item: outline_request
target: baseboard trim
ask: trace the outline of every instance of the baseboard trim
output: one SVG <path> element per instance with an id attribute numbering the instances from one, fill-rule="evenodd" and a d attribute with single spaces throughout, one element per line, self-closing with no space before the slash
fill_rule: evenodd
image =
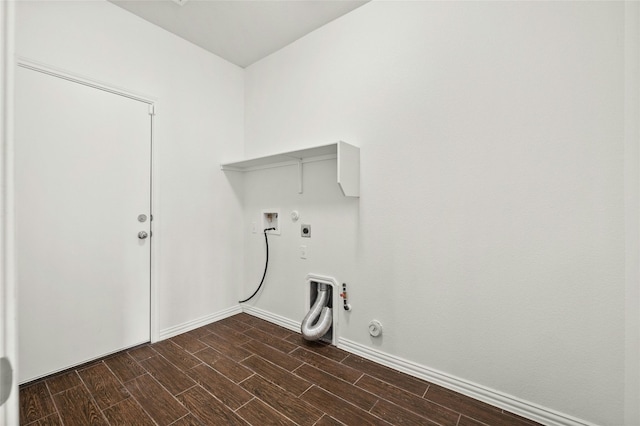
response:
<path id="1" fill-rule="evenodd" d="M 344 338 L 338 338 L 338 348 L 391 368 L 435 384 L 513 413 L 549 426 L 597 426 L 592 423 L 546 408 L 495 390 L 404 359 L 378 350 Z M 161 331 L 161 339 L 165 339 L 242 312 L 270 322 L 295 332 L 300 333 L 300 322 L 248 305 L 239 305 L 223 311 L 210 315 Z"/>
<path id="2" fill-rule="evenodd" d="M 160 330 L 159 335 L 159 340 L 164 340 L 189 331 L 212 323 L 223 319 L 242 312 L 240 305 L 237 305 L 221 311 L 195 319 L 166 329 Z"/>
<path id="3" fill-rule="evenodd" d="M 248 314 L 265 320 L 290 330 L 296 332 L 300 333 L 301 322 L 297 322 L 289 319 L 269 312 L 252 306 L 244 305 L 242 307 L 242 311 Z"/>
<path id="4" fill-rule="evenodd" d="M 480 401 L 497 407 L 548 426 L 597 426 L 594 424 L 538 405 L 498 391 L 398 357 L 344 338 L 338 338 L 338 348 L 391 368 L 430 382 Z M 258 308 L 244 305 L 242 311 L 295 332 L 300 332 L 300 323 Z"/>
<path id="5" fill-rule="evenodd" d="M 338 348 L 410 375 L 427 381 L 513 413 L 549 426 L 596 426 L 595 424 L 546 408 L 495 390 L 448 374 L 380 351 L 347 339 L 338 338 Z"/>

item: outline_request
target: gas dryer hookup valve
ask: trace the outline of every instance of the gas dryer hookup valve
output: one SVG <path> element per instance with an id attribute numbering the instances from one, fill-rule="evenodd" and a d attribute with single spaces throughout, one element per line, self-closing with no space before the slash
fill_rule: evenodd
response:
<path id="1" fill-rule="evenodd" d="M 348 302 L 348 299 L 346 287 L 346 283 L 343 283 L 342 286 L 342 293 L 340 293 L 340 297 L 343 298 L 343 307 L 345 311 L 351 311 L 351 306 Z"/>

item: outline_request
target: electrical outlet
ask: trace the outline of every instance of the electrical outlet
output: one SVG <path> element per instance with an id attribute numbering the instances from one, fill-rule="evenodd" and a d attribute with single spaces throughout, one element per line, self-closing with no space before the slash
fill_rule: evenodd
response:
<path id="1" fill-rule="evenodd" d="M 304 225 L 301 225 L 301 237 L 310 238 L 311 236 L 311 229 L 310 225 L 306 224 L 302 224 Z"/>

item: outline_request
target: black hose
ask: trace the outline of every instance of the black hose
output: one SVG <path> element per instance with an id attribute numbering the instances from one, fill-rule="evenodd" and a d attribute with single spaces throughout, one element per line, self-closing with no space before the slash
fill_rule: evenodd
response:
<path id="1" fill-rule="evenodd" d="M 262 278 L 258 287 L 252 295 L 246 299 L 239 301 L 239 303 L 243 303 L 248 301 L 254 297 L 258 292 L 262 286 L 263 285 L 267 270 L 269 257 L 269 249 L 268 242 L 267 231 L 271 230 L 275 230 L 275 228 L 268 228 L 263 231 L 265 239 L 266 251 L 266 256 L 265 267 L 264 272 Z"/>

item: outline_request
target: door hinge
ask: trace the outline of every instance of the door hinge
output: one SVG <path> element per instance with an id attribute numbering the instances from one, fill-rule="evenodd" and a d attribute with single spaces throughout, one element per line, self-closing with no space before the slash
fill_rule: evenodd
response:
<path id="1" fill-rule="evenodd" d="M 155 114 L 155 105 L 153 104 L 149 104 L 149 115 L 154 116 Z"/>

